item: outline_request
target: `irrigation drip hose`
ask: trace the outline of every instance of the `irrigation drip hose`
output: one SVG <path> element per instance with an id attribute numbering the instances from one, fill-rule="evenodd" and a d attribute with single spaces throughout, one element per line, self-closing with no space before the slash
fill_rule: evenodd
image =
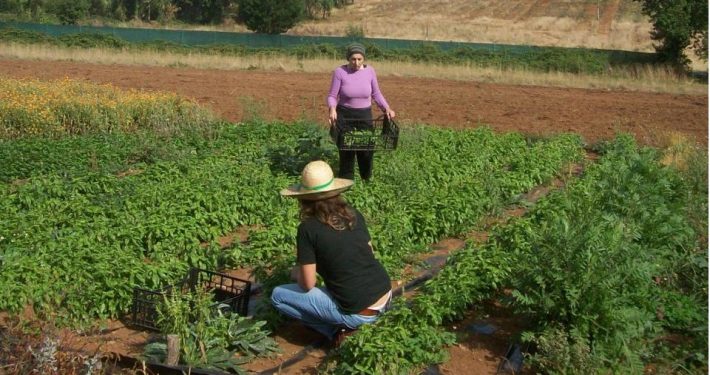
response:
<path id="1" fill-rule="evenodd" d="M 406 290 L 412 289 L 426 281 L 432 278 L 437 273 L 434 271 L 427 271 L 409 282 L 406 285 L 397 287 L 393 291 L 393 297 L 397 296 L 401 296 L 404 292 Z"/>

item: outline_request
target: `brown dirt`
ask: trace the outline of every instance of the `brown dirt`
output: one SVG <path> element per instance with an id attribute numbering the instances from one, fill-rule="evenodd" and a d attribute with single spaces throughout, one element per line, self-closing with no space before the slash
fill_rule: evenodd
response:
<path id="1" fill-rule="evenodd" d="M 459 128 L 472 127 L 487 124 L 497 131 L 518 131 L 536 135 L 570 132 L 580 133 L 588 143 L 613 137 L 616 132 L 630 132 L 643 144 L 661 145 L 669 132 L 679 132 L 706 147 L 708 143 L 708 95 L 679 95 L 637 92 L 523 86 L 431 79 L 384 76 L 380 78 L 381 88 L 402 124 L 422 123 Z M 67 77 L 101 83 L 110 83 L 123 88 L 172 91 L 192 98 L 212 108 L 218 114 L 231 121 L 242 121 L 256 111 L 265 119 L 293 120 L 308 119 L 325 124 L 326 118 L 325 97 L 330 80 L 330 73 L 292 73 L 269 71 L 239 71 L 109 65 L 96 65 L 84 63 L 16 60 L 0 60 L 0 76 L 45 79 L 59 79 Z"/>
<path id="2" fill-rule="evenodd" d="M 511 315 L 509 311 L 496 304 L 490 304 L 468 312 L 463 319 L 448 327 L 449 331 L 455 333 L 457 337 L 457 344 L 449 348 L 450 360 L 439 366 L 440 373 L 446 375 L 470 374 L 475 375 L 496 374 L 499 367 L 511 344 L 518 341 L 520 332 L 525 328 L 518 317 Z M 495 329 L 493 333 L 483 332 L 477 332 L 471 328 L 476 326 L 491 327 Z M 511 373 L 501 369 L 501 374 Z"/>
<path id="3" fill-rule="evenodd" d="M 395 77 L 380 77 L 381 88 L 395 110 L 402 125 L 424 123 L 457 128 L 464 128 L 487 124 L 497 131 L 519 131 L 534 135 L 544 135 L 562 132 L 580 133 L 588 143 L 609 139 L 618 131 L 631 132 L 641 143 L 653 145 L 663 141 L 667 132 L 678 132 L 707 147 L 708 139 L 708 95 L 698 96 L 538 87 Z M 0 60 L 0 76 L 20 78 L 59 79 L 66 77 L 101 83 L 110 83 L 123 88 L 170 91 L 189 97 L 212 108 L 218 114 L 231 121 L 242 121 L 257 109 L 265 119 L 293 120 L 303 118 L 325 123 L 326 113 L 324 100 L 330 78 L 329 74 L 299 74 L 257 71 L 217 71 L 193 69 L 106 65 L 67 62 Z M 494 374 L 510 338 L 517 330 L 515 319 L 501 314 L 470 317 L 502 327 L 495 335 L 483 337 L 479 334 L 460 333 L 461 344 L 450 349 L 452 359 L 438 368 L 443 374 Z M 317 334 L 295 326 L 276 335 L 276 340 L 285 351 L 280 357 L 255 363 L 248 369 L 259 371 L 274 369 L 272 373 L 287 374 L 312 374 L 327 352 L 322 348 L 314 348 L 296 365 L 279 369 L 283 362 L 306 346 L 318 340 Z M 146 340 L 149 334 L 130 330 L 118 322 L 109 322 L 107 329 L 92 337 L 84 336 L 85 349 L 98 348 L 135 356 L 139 350 L 138 342 Z M 460 247 L 460 241 L 446 240 L 432 247 L 438 255 Z M 224 242 L 242 241 L 243 233 L 236 232 Z M 485 233 L 473 232 L 470 237 L 485 239 Z M 467 320 L 450 329 L 458 332 Z"/>

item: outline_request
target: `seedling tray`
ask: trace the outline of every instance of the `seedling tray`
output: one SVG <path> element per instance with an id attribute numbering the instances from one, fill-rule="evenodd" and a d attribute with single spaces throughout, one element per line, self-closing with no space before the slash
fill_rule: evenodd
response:
<path id="1" fill-rule="evenodd" d="M 339 150 L 344 151 L 383 151 L 396 149 L 398 144 L 400 128 L 395 121 L 384 116 L 379 117 L 371 120 L 351 119 L 339 119 L 335 124 L 331 130 L 331 135 Z"/>

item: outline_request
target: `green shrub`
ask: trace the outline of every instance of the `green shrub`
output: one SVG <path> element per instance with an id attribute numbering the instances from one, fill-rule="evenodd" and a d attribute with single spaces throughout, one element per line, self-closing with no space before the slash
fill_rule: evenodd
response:
<path id="1" fill-rule="evenodd" d="M 57 39 L 47 34 L 38 32 L 19 29 L 8 27 L 4 27 L 0 29 L 0 41 L 16 43 L 31 44 L 52 44 Z"/>
<path id="2" fill-rule="evenodd" d="M 529 364 L 537 373 L 552 374 L 583 375 L 594 374 L 600 366 L 585 338 L 574 331 L 568 332 L 564 327 L 557 325 L 552 325 L 536 335 L 524 335 L 523 340 L 535 346 L 535 354 L 528 356 Z"/>
<path id="3" fill-rule="evenodd" d="M 687 215 L 700 207 L 707 207 L 707 198 L 686 193 L 695 189 L 677 171 L 659 163 L 660 155 L 655 149 L 637 147 L 629 135 L 603 145 L 603 156 L 597 164 L 588 167 L 583 178 L 568 185 L 564 191 L 556 192 L 539 201 L 529 215 L 500 230 L 492 237 L 501 247 L 516 254 L 515 268 L 512 274 L 514 306 L 535 321 L 538 329 L 527 336 L 540 344 L 545 337 L 563 334 L 568 336 L 565 345 L 587 345 L 593 358 L 588 361 L 602 372 L 633 373 L 643 371 L 644 361 L 655 348 L 653 340 L 661 338 L 668 332 L 680 333 L 698 344 L 694 353 L 702 353 L 707 331 L 707 280 L 697 276 L 707 275 L 707 251 L 699 248 L 699 236 Z M 547 350 L 554 358 L 543 359 L 544 354 L 537 354 L 538 363 L 567 363 L 567 369 L 556 368 L 553 372 L 576 371 L 578 364 L 561 359 L 567 355 L 553 346 Z"/>
<path id="4" fill-rule="evenodd" d="M 111 35 L 98 33 L 80 33 L 76 34 L 66 34 L 58 37 L 57 40 L 60 45 L 68 47 L 91 48 L 111 48 L 118 49 L 126 47 L 128 43 L 121 39 Z"/>
<path id="5" fill-rule="evenodd" d="M 77 24 L 78 21 L 88 16 L 88 12 L 91 5 L 88 0 L 54 0 L 52 8 L 62 24 L 69 25 Z"/>

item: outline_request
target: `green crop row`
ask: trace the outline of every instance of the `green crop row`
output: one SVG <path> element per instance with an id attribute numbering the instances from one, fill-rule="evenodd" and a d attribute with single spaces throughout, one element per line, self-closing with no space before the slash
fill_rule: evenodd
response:
<path id="1" fill-rule="evenodd" d="M 579 160 L 582 156 L 581 142 L 577 136 L 563 135 L 547 140 L 528 142 L 520 133 L 496 134 L 486 127 L 468 131 L 411 129 L 409 138 L 404 140 L 398 150 L 392 153 L 382 153 L 374 172 L 377 183 L 359 186 L 355 193 L 349 196 L 350 201 L 369 216 L 373 235 L 373 242 L 383 261 L 396 264 L 409 257 L 414 253 L 428 249 L 429 245 L 444 237 L 456 236 L 469 230 L 485 215 L 495 213 L 519 195 L 554 177 L 564 165 Z"/>
<path id="2" fill-rule="evenodd" d="M 126 312 L 130 304 L 133 286 L 155 288 L 178 279 L 189 266 L 214 267 L 224 256 L 215 239 L 241 226 L 262 224 L 273 212 L 261 208 L 281 206 L 276 190 L 287 182 L 284 178 L 272 175 L 266 163 L 247 154 L 220 155 L 217 145 L 250 142 L 249 137 L 240 137 L 240 127 L 224 127 L 220 138 L 198 149 L 178 137 L 174 139 L 173 149 L 182 149 L 181 158 L 158 159 L 150 163 L 144 161 L 127 165 L 130 174 L 115 173 L 113 168 L 92 168 L 87 164 L 82 172 L 76 164 L 72 173 L 64 173 L 61 164 L 55 170 L 47 169 L 44 174 L 31 176 L 3 184 L 0 199 L 0 210 L 4 219 L 0 225 L 0 248 L 2 252 L 2 309 L 15 311 L 27 304 L 33 304 L 39 313 L 55 313 L 72 321 L 86 321 L 98 317 L 116 317 Z M 107 134 L 103 150 L 111 154 L 123 147 Z M 36 139 L 37 149 L 52 149 L 52 141 Z M 16 152 L 33 143 L 27 139 Z M 96 160 L 112 161 L 110 157 L 97 156 Z M 37 155 L 36 163 L 49 160 Z"/>
<path id="3" fill-rule="evenodd" d="M 297 204 L 279 197 L 278 190 L 297 181 L 301 167 L 311 159 L 325 159 L 334 165 L 335 150 L 324 130 L 309 124 L 252 123 L 239 125 L 215 124 L 210 132 L 191 132 L 157 136 L 142 132 L 78 136 L 54 140 L 35 138 L 2 142 L 1 163 L 9 167 L 3 171 L 0 192 L 0 246 L 0 309 L 15 311 L 32 304 L 39 314 L 50 314 L 68 323 L 120 316 L 129 310 L 133 286 L 156 288 L 179 279 L 189 267 L 249 266 L 270 269 L 293 261 Z M 402 131 L 401 148 L 392 153 L 376 153 L 375 180 L 370 184 L 357 184 L 346 197 L 368 217 L 379 256 L 393 275 L 397 275 L 416 251 L 421 251 L 438 238 L 466 231 L 481 217 L 554 174 L 564 163 L 581 157 L 580 139 L 568 136 L 532 142 L 517 134 L 497 135 L 487 128 L 463 131 L 418 127 Z M 239 230 L 249 231 L 249 241 L 222 249 L 218 239 Z"/>
<path id="4" fill-rule="evenodd" d="M 448 259 L 447 264 L 437 276 L 426 284 L 423 291 L 407 304 L 400 301 L 375 324 L 361 327 L 358 333 L 347 339 L 339 350 L 337 364 L 330 369 L 337 374 L 410 374 L 415 369 L 433 363 L 440 363 L 446 360 L 446 346 L 455 344 L 455 336 L 443 330 L 442 323 L 460 317 L 471 305 L 491 297 L 500 287 L 506 283 L 514 266 L 512 257 L 491 246 L 476 248 L 469 244 L 466 248 L 455 253 Z"/>
<path id="5" fill-rule="evenodd" d="M 526 216 L 498 227 L 484 246 L 476 248 L 470 245 L 451 256 L 442 272 L 427 283 L 423 291 L 408 304 L 401 303 L 374 325 L 363 328 L 343 344 L 338 364 L 332 369 L 335 373 L 408 373 L 414 368 L 443 361 L 445 354 L 443 346 L 454 342 L 454 337 L 440 328 L 441 324 L 457 318 L 471 306 L 493 296 L 502 289 L 512 290 L 512 297 L 499 296 L 530 323 L 523 337 L 538 349 L 529 361 L 536 370 L 545 373 L 639 373 L 650 363 L 688 371 L 707 368 L 707 288 L 707 251 L 698 240 L 707 234 L 707 217 L 697 224 L 692 221 L 707 211 L 707 184 L 695 184 L 692 175 L 708 177 L 701 163 L 694 173 L 683 173 L 659 163 L 660 155 L 656 150 L 637 147 L 627 135 L 605 146 L 600 163 L 588 166 L 582 178 L 540 200 Z M 666 339 L 670 335 L 681 338 L 682 346 Z"/>

